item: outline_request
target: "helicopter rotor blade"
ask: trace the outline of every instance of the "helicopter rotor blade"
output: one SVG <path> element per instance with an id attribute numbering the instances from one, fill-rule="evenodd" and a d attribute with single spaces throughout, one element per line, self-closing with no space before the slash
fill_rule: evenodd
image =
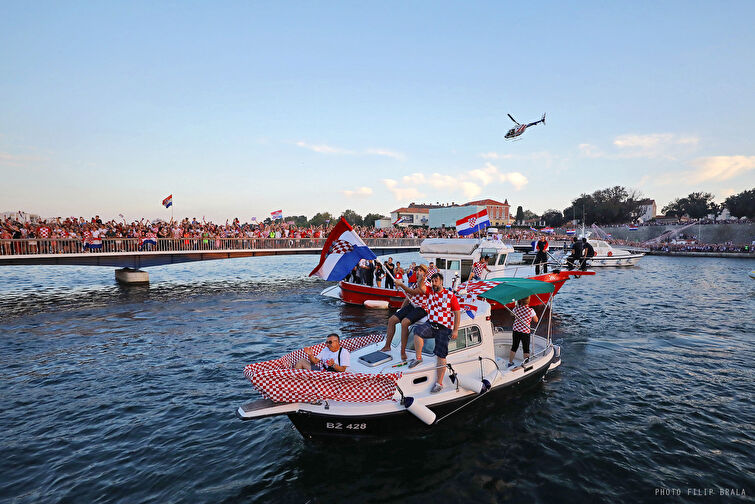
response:
<path id="1" fill-rule="evenodd" d="M 520 125 L 520 123 L 519 123 L 509 114 L 507 114 L 508 116 L 515 124 Z"/>

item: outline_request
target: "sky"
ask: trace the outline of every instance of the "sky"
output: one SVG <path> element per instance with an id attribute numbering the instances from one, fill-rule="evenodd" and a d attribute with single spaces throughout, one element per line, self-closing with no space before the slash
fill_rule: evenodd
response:
<path id="1" fill-rule="evenodd" d="M 391 2 L 8 1 L 0 5 L 0 211 L 24 210 L 44 216 L 171 217 L 160 201 L 172 193 L 175 217 L 262 219 L 281 208 L 285 215 L 313 215 L 320 211 L 386 214 L 410 203 L 463 202 L 491 197 L 539 213 L 552 208 L 563 210 L 578 195 L 617 185 L 635 189 L 661 206 L 695 191 L 712 192 L 720 203 L 728 196 L 755 187 L 755 67 L 753 63 L 755 2 Z M 547 113 L 546 124 L 529 128 L 517 142 L 502 137 L 513 124 L 506 115 L 531 123 Z"/>

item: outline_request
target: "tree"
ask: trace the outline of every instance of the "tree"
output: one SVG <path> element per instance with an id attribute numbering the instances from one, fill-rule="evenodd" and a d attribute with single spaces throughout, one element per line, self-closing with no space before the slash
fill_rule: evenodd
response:
<path id="1" fill-rule="evenodd" d="M 293 220 L 296 226 L 299 227 L 306 227 L 308 224 L 308 220 L 306 216 L 304 215 L 299 215 L 301 216 L 296 216 L 286 217 L 284 220 L 287 222 Z"/>
<path id="2" fill-rule="evenodd" d="M 525 220 L 523 207 L 518 205 L 516 213 L 515 220 L 520 223 Z"/>
<path id="3" fill-rule="evenodd" d="M 555 227 L 561 226 L 564 222 L 564 218 L 563 214 L 559 211 L 554 209 L 548 209 L 543 213 L 542 218 L 548 226 Z"/>
<path id="4" fill-rule="evenodd" d="M 599 190 L 590 195 L 584 193 L 572 201 L 572 205 L 563 210 L 564 220 L 582 220 L 586 223 L 608 224 L 625 223 L 634 220 L 639 214 L 640 202 L 642 198 L 641 194 L 635 190 L 628 190 L 620 185 Z"/>
<path id="5" fill-rule="evenodd" d="M 363 220 L 362 216 L 358 214 L 354 211 L 350 209 L 348 209 L 343 212 L 341 216 L 348 222 L 353 226 L 360 226 L 363 224 Z"/>
<path id="6" fill-rule="evenodd" d="M 312 226 L 320 226 L 325 225 L 327 221 L 333 221 L 333 216 L 328 212 L 319 212 L 308 222 Z"/>
<path id="7" fill-rule="evenodd" d="M 686 215 L 693 219 L 701 219 L 712 213 L 717 214 L 719 210 L 719 206 L 713 201 L 714 196 L 710 193 L 696 192 L 690 194 L 686 197 L 682 198 L 677 198 L 664 207 L 662 210 L 666 215 L 672 215 L 678 217 Z"/>
<path id="8" fill-rule="evenodd" d="M 732 216 L 739 218 L 744 217 L 755 218 L 755 188 L 744 191 L 738 194 L 730 196 L 724 202 L 723 206 L 727 208 Z"/>
<path id="9" fill-rule="evenodd" d="M 370 227 L 374 227 L 376 221 L 381 219 L 385 219 L 388 217 L 386 217 L 381 214 L 377 214 L 369 213 L 364 217 L 363 221 L 365 226 Z"/>
<path id="10" fill-rule="evenodd" d="M 523 215 L 524 220 L 529 220 L 538 218 L 538 215 L 533 212 L 529 210 L 524 210 Z"/>
<path id="11" fill-rule="evenodd" d="M 687 200 L 686 213 L 691 219 L 700 219 L 706 217 L 709 213 L 717 214 L 718 206 L 713 202 L 714 195 L 710 193 L 696 192 L 691 194 L 685 199 Z"/>

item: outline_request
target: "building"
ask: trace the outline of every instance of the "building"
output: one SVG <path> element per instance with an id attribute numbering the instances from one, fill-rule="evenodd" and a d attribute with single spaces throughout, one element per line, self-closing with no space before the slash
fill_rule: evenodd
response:
<path id="1" fill-rule="evenodd" d="M 399 208 L 391 212 L 391 222 L 395 223 L 399 218 L 403 218 L 402 222 L 396 225 L 397 227 L 420 226 L 428 226 L 429 218 L 428 216 L 431 205 L 416 205 L 415 203 L 411 203 L 408 207 Z"/>
<path id="2" fill-rule="evenodd" d="M 656 202 L 651 199 L 646 199 L 639 202 L 639 207 L 638 211 L 639 213 L 638 220 L 641 222 L 646 222 L 653 219 L 657 216 L 657 211 Z"/>
<path id="3" fill-rule="evenodd" d="M 487 209 L 489 218 L 491 222 L 491 226 L 504 226 L 508 224 L 511 224 L 512 220 L 509 214 L 510 206 L 506 198 L 503 203 L 490 199 L 484 199 L 466 203 L 467 206 L 483 206 Z"/>
<path id="4" fill-rule="evenodd" d="M 430 209 L 429 214 L 429 228 L 439 228 L 443 227 L 450 228 L 455 228 L 456 221 L 473 214 L 481 211 L 486 208 L 485 206 L 471 205 L 455 205 Z"/>

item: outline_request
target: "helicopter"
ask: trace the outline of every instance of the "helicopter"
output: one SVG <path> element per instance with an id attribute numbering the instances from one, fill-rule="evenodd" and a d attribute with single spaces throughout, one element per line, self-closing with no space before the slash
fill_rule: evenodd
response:
<path id="1" fill-rule="evenodd" d="M 507 114 L 510 119 L 518 126 L 512 128 L 505 134 L 504 138 L 507 140 L 512 140 L 522 135 L 527 128 L 541 123 L 545 124 L 545 112 L 541 119 L 537 121 L 527 124 L 521 124 L 516 121 L 510 114 Z"/>

